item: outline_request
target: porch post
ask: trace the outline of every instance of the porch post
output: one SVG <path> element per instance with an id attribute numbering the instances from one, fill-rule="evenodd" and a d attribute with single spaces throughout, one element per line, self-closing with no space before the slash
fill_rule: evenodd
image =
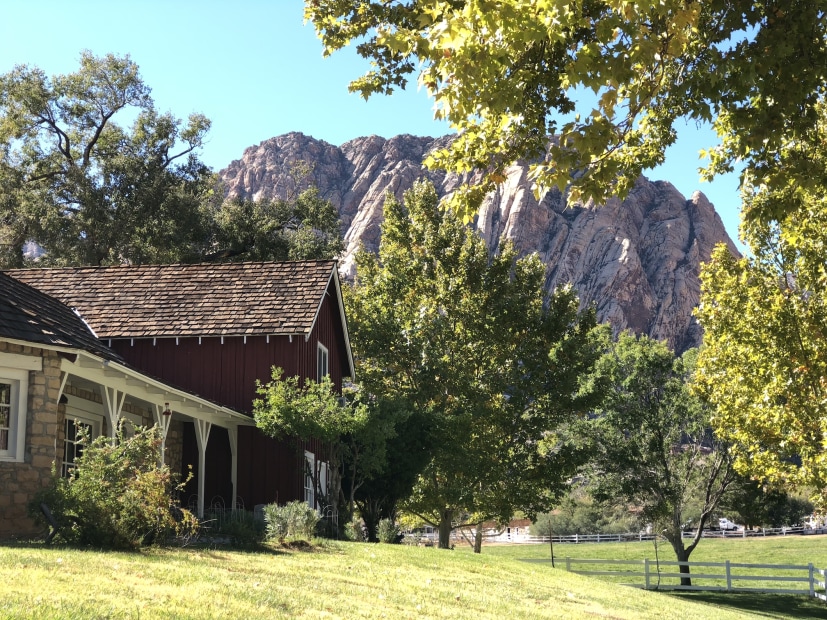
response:
<path id="1" fill-rule="evenodd" d="M 118 391 L 116 388 L 110 388 L 106 386 L 102 386 L 104 390 L 109 424 L 109 437 L 114 441 L 121 415 L 121 411 L 125 401 L 126 393 Z"/>
<path id="2" fill-rule="evenodd" d="M 231 475 L 232 493 L 231 502 L 232 510 L 236 511 L 237 493 L 237 461 L 238 431 L 237 427 L 231 426 L 227 428 L 231 452 Z"/>
<path id="3" fill-rule="evenodd" d="M 166 404 L 163 410 L 160 405 L 156 404 L 153 411 L 156 424 L 160 430 L 161 434 L 161 442 L 159 458 L 159 466 L 163 466 L 165 461 L 165 443 L 171 420 L 171 413 L 164 413 L 168 411 Z"/>
<path id="4" fill-rule="evenodd" d="M 206 449 L 212 424 L 212 423 L 206 420 L 199 419 L 195 419 L 194 424 L 199 453 L 198 482 L 198 517 L 203 519 L 204 513 L 205 474 Z"/>

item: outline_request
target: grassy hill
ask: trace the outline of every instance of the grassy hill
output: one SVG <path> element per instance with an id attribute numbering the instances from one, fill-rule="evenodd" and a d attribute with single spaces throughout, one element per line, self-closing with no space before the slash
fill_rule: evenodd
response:
<path id="1" fill-rule="evenodd" d="M 509 618 L 677 618 L 767 618 L 765 611 L 731 610 L 655 592 L 647 592 L 570 574 L 546 565 L 523 562 L 509 554 L 448 552 L 429 548 L 330 542 L 308 549 L 271 548 L 253 553 L 220 549 L 152 549 L 139 553 L 114 553 L 14 545 L 0 546 L 0 618 L 296 618 L 464 618 L 502 620 Z"/>

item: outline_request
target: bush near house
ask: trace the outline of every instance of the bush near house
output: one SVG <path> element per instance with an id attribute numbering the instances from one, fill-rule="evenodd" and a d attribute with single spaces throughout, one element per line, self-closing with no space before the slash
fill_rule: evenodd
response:
<path id="1" fill-rule="evenodd" d="M 44 523 L 41 504 L 46 503 L 60 526 L 58 534 L 69 544 L 106 549 L 134 549 L 147 544 L 166 542 L 173 536 L 189 538 L 197 534 L 199 523 L 193 514 L 172 502 L 172 496 L 182 486 L 166 465 L 158 465 L 161 440 L 158 430 L 154 428 L 136 428 L 135 434 L 128 438 L 120 427 L 114 440 L 103 436 L 92 440 L 81 431 L 79 446 L 80 455 L 75 466 L 64 479 L 54 470 L 52 484 L 37 494 L 29 509 L 32 516 Z"/>
<path id="2" fill-rule="evenodd" d="M 309 541 L 313 536 L 319 520 L 319 515 L 315 510 L 302 501 L 296 500 L 283 505 L 271 504 L 264 507 L 264 515 L 266 526 L 266 536 L 268 540 L 283 540 L 288 539 L 295 540 L 299 539 Z"/>

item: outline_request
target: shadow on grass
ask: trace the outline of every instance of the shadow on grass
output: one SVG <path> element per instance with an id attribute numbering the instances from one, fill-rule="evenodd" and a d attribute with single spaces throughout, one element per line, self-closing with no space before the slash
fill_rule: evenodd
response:
<path id="1" fill-rule="evenodd" d="M 743 611 L 772 618 L 817 619 L 822 620 L 827 617 L 827 603 L 818 599 L 799 595 L 761 594 L 748 593 L 702 592 L 691 593 L 685 592 L 663 592 L 667 595 L 724 608 L 735 611 Z"/>

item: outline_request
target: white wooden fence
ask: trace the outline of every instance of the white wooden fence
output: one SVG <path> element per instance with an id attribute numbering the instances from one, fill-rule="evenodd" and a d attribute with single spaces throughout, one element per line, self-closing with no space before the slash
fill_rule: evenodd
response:
<path id="1" fill-rule="evenodd" d="M 827 601 L 827 592 L 825 584 L 827 580 L 827 570 L 814 568 L 813 564 L 800 565 L 746 564 L 727 561 L 723 563 L 701 562 L 690 562 L 634 560 L 578 559 L 566 557 L 565 562 L 567 571 L 583 575 L 617 577 L 625 580 L 632 579 L 638 582 L 623 584 L 651 590 L 719 591 L 734 592 L 755 592 L 805 595 Z M 681 577 L 690 577 L 694 585 L 688 586 L 680 585 Z M 597 570 L 575 569 L 578 565 L 599 566 Z M 690 566 L 690 574 L 679 573 L 679 566 Z M 762 582 L 757 585 L 748 585 L 751 583 Z M 696 585 L 699 580 L 705 585 Z"/>
<path id="2" fill-rule="evenodd" d="M 494 542 L 508 542 L 532 544 L 548 543 L 550 538 L 553 543 L 574 544 L 604 542 L 617 542 L 646 541 L 656 539 L 655 534 L 639 533 L 602 534 L 582 534 L 546 536 L 516 536 L 512 535 L 507 538 L 503 535 L 490 540 Z M 743 538 L 779 536 L 826 534 L 827 528 L 814 529 L 799 527 L 784 527 L 782 528 L 765 528 L 758 530 L 739 530 L 735 531 L 715 530 L 703 530 L 702 538 Z M 690 538 L 694 537 L 694 531 L 683 532 L 683 538 Z"/>

